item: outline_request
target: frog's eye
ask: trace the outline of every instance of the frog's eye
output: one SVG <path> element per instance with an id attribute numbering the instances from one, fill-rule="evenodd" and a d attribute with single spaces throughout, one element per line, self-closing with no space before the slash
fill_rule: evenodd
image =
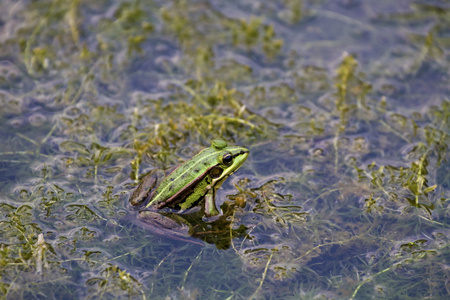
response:
<path id="1" fill-rule="evenodd" d="M 224 165 L 229 166 L 231 166 L 233 162 L 233 158 L 231 154 L 228 153 L 226 154 L 222 157 L 222 161 Z"/>

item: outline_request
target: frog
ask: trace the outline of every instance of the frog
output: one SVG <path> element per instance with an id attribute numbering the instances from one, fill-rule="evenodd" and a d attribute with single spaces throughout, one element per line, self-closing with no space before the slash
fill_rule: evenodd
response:
<path id="1" fill-rule="evenodd" d="M 189 230 L 189 226 L 182 217 L 182 214 L 195 208 L 202 210 L 201 214 L 207 218 L 212 218 L 220 214 L 215 202 L 216 191 L 221 187 L 225 180 L 240 168 L 246 160 L 249 154 L 249 149 L 239 146 L 229 146 L 224 139 L 215 139 L 211 141 L 211 146 L 202 150 L 197 154 L 177 167 L 165 177 L 159 170 L 150 173 L 143 177 L 129 199 L 129 203 L 133 206 L 140 208 L 139 219 L 154 226 L 174 231 L 182 231 L 185 236 Z"/>

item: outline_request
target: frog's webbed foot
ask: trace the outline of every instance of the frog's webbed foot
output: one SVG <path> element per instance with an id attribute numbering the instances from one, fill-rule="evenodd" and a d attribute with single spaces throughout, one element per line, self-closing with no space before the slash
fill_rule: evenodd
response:
<path id="1" fill-rule="evenodd" d="M 190 227 L 183 218 L 175 215 L 175 214 L 171 217 L 169 217 L 157 212 L 147 210 L 143 210 L 139 212 L 139 219 L 144 222 L 152 231 L 158 234 L 164 235 L 168 235 L 181 236 L 185 237 L 189 236 Z"/>

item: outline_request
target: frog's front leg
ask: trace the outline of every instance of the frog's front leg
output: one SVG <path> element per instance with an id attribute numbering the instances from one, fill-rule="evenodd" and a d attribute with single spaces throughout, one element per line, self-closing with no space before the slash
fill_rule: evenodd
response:
<path id="1" fill-rule="evenodd" d="M 197 185 L 189 196 L 185 200 L 181 205 L 180 203 L 181 212 L 192 207 L 201 197 L 204 197 L 205 207 L 205 215 L 208 217 L 219 215 L 219 212 L 215 204 L 215 189 L 212 185 L 208 184 L 208 181 L 203 181 Z M 203 196 L 205 190 L 208 192 Z"/>
<path id="2" fill-rule="evenodd" d="M 204 198 L 205 204 L 205 215 L 208 217 L 219 215 L 219 212 L 216 206 L 215 199 L 215 195 L 216 189 L 214 188 L 210 188 Z"/>

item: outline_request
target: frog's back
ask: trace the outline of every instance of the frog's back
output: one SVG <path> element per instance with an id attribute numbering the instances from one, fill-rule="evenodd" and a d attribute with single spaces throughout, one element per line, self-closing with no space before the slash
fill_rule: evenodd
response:
<path id="1" fill-rule="evenodd" d="M 182 198 L 188 195 L 197 184 L 204 179 L 208 172 L 217 162 L 217 150 L 210 148 L 208 148 L 203 150 L 189 160 L 179 166 L 165 178 L 159 186 L 158 186 L 153 194 L 151 199 L 147 206 L 154 205 L 158 206 L 160 208 L 176 204 L 177 201 L 174 199 Z"/>

